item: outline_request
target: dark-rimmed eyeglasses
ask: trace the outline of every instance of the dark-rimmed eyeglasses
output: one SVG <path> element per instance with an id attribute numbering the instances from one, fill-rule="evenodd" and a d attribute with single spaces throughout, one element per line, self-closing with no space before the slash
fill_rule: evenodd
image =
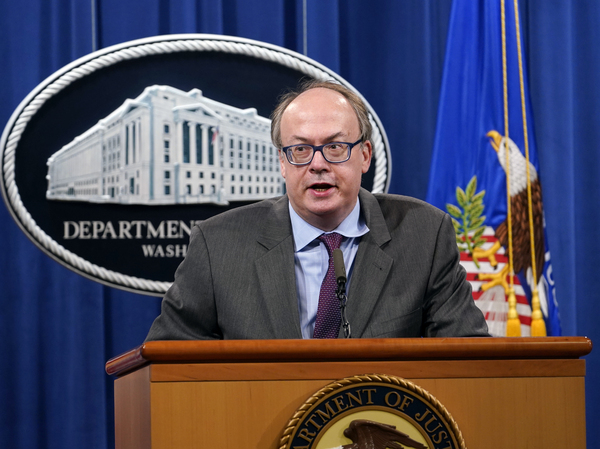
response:
<path id="1" fill-rule="evenodd" d="M 340 163 L 348 161 L 351 155 L 351 151 L 353 147 L 362 142 L 361 138 L 354 143 L 342 142 L 332 142 L 318 146 L 307 144 L 301 144 L 284 147 L 281 150 L 286 156 L 290 164 L 298 166 L 310 164 L 314 157 L 315 152 L 320 152 L 325 160 L 330 163 Z"/>

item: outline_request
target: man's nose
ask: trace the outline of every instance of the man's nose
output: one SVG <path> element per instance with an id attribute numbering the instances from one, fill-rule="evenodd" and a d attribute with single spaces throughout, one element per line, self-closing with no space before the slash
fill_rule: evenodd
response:
<path id="1" fill-rule="evenodd" d="M 329 162 L 326 161 L 321 151 L 315 151 L 313 158 L 310 164 L 310 169 L 320 171 L 325 169 L 329 169 Z"/>

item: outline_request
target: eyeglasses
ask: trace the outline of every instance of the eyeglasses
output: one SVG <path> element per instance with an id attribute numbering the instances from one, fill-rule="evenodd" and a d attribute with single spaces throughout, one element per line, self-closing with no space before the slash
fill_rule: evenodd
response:
<path id="1" fill-rule="evenodd" d="M 352 148 L 363 141 L 360 139 L 354 143 L 342 142 L 333 142 L 318 146 L 303 144 L 288 146 L 281 149 L 285 154 L 290 164 L 298 166 L 306 165 L 312 162 L 315 152 L 320 152 L 326 161 L 330 163 L 341 163 L 349 160 Z"/>

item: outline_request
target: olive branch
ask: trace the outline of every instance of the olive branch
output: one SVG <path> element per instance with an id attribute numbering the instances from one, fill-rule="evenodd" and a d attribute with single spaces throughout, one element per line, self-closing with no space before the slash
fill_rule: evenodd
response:
<path id="1" fill-rule="evenodd" d="M 482 216 L 484 209 L 483 199 L 485 194 L 485 190 L 475 194 L 477 187 L 477 177 L 473 176 L 469 182 L 465 192 L 459 187 L 456 188 L 456 197 L 459 206 L 447 203 L 446 207 L 448 212 L 451 216 L 456 234 L 456 241 L 460 250 L 472 256 L 475 249 L 483 245 L 485 241 L 482 237 L 485 230 L 484 222 L 487 216 Z M 473 258 L 475 265 L 479 268 L 477 259 Z"/>

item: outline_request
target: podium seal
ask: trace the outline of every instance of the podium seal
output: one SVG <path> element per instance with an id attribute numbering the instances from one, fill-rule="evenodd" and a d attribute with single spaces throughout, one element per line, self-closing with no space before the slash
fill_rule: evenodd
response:
<path id="1" fill-rule="evenodd" d="M 466 447 L 459 428 L 450 414 L 440 402 L 424 389 L 402 378 L 379 374 L 371 374 L 345 378 L 329 384 L 314 394 L 295 412 L 282 434 L 279 449 L 401 449 L 405 448 L 430 449 L 462 449 Z"/>

